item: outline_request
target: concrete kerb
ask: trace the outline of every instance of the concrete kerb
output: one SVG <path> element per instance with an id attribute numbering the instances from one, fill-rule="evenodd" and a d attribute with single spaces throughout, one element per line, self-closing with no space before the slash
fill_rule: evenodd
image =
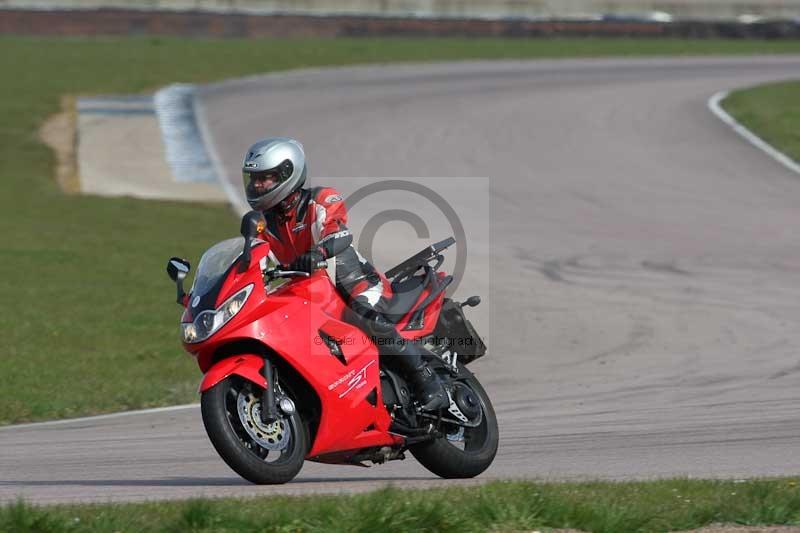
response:
<path id="1" fill-rule="evenodd" d="M 710 111 L 735 132 L 741 136 L 751 144 L 765 153 L 791 171 L 800 175 L 800 165 L 790 157 L 772 146 L 739 122 L 722 108 L 722 102 L 731 92 L 726 90 L 718 92 L 711 96 L 707 104 Z"/>
<path id="2" fill-rule="evenodd" d="M 197 126 L 193 100 L 196 87 L 191 84 L 173 84 L 158 90 L 153 99 L 156 113 L 162 133 L 166 157 L 176 181 L 181 182 L 202 181 L 213 182 L 217 180 L 211 161 Z"/>
<path id="3" fill-rule="evenodd" d="M 111 95 L 80 98 L 76 101 L 75 146 L 77 166 L 80 176 L 79 193 L 115 197 L 126 196 L 144 199 L 160 199 L 178 201 L 227 202 L 227 198 L 217 182 L 196 125 L 191 100 L 186 96 L 187 86 L 168 86 L 154 95 Z"/>

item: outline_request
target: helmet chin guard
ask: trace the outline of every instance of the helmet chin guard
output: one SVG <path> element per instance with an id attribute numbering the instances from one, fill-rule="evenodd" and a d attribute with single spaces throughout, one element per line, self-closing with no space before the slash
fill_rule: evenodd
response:
<path id="1" fill-rule="evenodd" d="M 306 160 L 302 145 L 296 140 L 286 137 L 273 137 L 259 141 L 251 146 L 247 151 L 244 158 L 242 168 L 244 188 L 247 201 L 253 209 L 262 210 L 269 210 L 279 204 L 305 183 L 307 172 Z"/>

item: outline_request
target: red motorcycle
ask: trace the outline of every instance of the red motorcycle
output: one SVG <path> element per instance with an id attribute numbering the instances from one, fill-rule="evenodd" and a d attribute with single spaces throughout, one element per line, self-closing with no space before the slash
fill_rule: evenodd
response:
<path id="1" fill-rule="evenodd" d="M 204 376 L 200 385 L 202 418 L 210 440 L 223 460 L 242 477 L 256 484 L 286 483 L 297 475 L 305 461 L 366 466 L 365 461 L 377 463 L 403 458 L 406 449 L 431 472 L 446 479 L 475 477 L 489 467 L 496 454 L 499 435 L 495 413 L 486 392 L 465 365 L 485 354 L 485 345 L 463 313 L 463 307 L 477 305 L 481 298 L 474 296 L 459 304 L 444 296 L 452 277 L 438 271 L 443 261 L 442 251 L 455 242 L 453 238 L 434 244 L 387 272 L 395 294 L 386 315 L 404 339 L 424 343 L 432 359 L 428 361 L 444 382 L 450 400 L 448 408 L 434 413 L 421 411 L 407 382 L 380 361 L 380 339 L 368 336 L 323 269 L 312 274 L 287 270 L 270 259 L 269 244 L 255 237 L 266 227 L 263 215 L 255 210 L 242 217 L 242 236 L 217 243 L 203 254 L 188 296 L 181 286 L 191 267 L 185 259 L 171 258 L 166 269 L 177 286 L 178 302 L 185 307 L 181 322 L 184 349 L 195 357 Z"/>

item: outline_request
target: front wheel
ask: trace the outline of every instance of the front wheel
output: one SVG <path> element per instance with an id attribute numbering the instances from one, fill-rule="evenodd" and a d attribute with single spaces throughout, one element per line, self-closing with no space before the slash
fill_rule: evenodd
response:
<path id="1" fill-rule="evenodd" d="M 481 422 L 475 427 L 465 427 L 454 424 L 443 423 L 441 429 L 445 435 L 435 440 L 414 445 L 410 449 L 413 456 L 428 470 L 441 477 L 450 479 L 474 477 L 486 470 L 492 463 L 497 451 L 499 440 L 499 430 L 495 413 L 489 397 L 475 376 L 459 363 L 459 377 L 454 380 L 457 387 L 467 386 L 477 397 L 481 408 Z"/>
<path id="2" fill-rule="evenodd" d="M 203 393 L 201 399 L 201 409 L 204 425 L 212 444 L 226 464 L 247 481 L 258 484 L 282 484 L 291 480 L 300 472 L 309 446 L 309 438 L 307 429 L 296 409 L 291 416 L 284 415 L 273 424 L 264 424 L 260 417 L 262 388 L 239 376 L 232 375 Z"/>

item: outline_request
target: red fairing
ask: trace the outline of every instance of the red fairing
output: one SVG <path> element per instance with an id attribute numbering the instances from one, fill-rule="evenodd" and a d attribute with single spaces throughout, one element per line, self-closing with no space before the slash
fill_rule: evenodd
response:
<path id="1" fill-rule="evenodd" d="M 204 392 L 229 376 L 235 374 L 240 376 L 262 387 L 266 387 L 266 381 L 261 374 L 261 370 L 263 366 L 263 357 L 252 354 L 245 354 L 224 359 L 212 367 L 205 375 L 199 388 L 200 393 Z"/>
<path id="2" fill-rule="evenodd" d="M 244 341 L 247 346 L 263 345 L 265 353 L 275 353 L 302 376 L 319 398 L 322 410 L 315 438 L 307 457 L 321 460 L 375 446 L 393 446 L 403 444 L 403 438 L 388 432 L 392 419 L 383 403 L 379 373 L 378 350 L 365 333 L 342 319 L 346 305 L 324 271 L 319 271 L 308 278 L 296 278 L 274 292 L 266 294 L 258 262 L 269 254 L 269 244 L 263 243 L 253 247 L 251 267 L 242 273 L 232 267 L 215 303 L 219 305 L 248 284 L 253 283 L 254 288 L 241 310 L 226 324 L 206 341 L 194 344 L 184 344 L 185 349 L 197 357 L 199 368 L 206 374 L 199 389 L 204 392 L 231 374 L 239 375 L 262 387 L 266 386 L 261 372 L 263 356 L 250 350 L 245 354 L 237 354 L 215 362 L 215 357 L 219 350 Z M 405 337 L 416 337 L 433 331 L 442 303 L 442 295 L 426 309 L 423 330 L 401 332 Z M 340 347 L 344 361 L 333 355 L 323 339 L 323 335 L 333 338 Z M 398 329 L 408 321 L 406 316 Z"/>
<path id="3" fill-rule="evenodd" d="M 417 306 L 425 300 L 431 292 L 431 287 L 427 287 L 422 293 L 415 303 L 414 308 L 399 321 L 397 322 L 396 326 L 401 336 L 407 339 L 417 339 L 429 335 L 433 332 L 438 321 L 440 312 L 442 308 L 444 299 L 444 291 L 440 292 L 434 300 L 425 309 L 423 313 L 422 329 L 407 330 L 405 329 L 416 310 Z M 441 272 L 437 273 L 440 283 L 446 275 Z"/>

